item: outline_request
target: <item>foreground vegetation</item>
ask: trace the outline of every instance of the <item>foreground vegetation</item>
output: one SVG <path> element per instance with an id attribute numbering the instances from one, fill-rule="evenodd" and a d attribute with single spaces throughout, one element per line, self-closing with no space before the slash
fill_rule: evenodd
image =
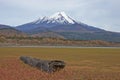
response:
<path id="1" fill-rule="evenodd" d="M 120 49 L 118 48 L 0 48 L 0 80 L 120 80 Z M 35 68 L 33 68 L 25 64 L 19 60 L 19 57 L 23 55 L 25 56 L 29 56 L 34 57 L 41 59 L 46 60 L 54 60 L 56 59 L 65 61 L 67 64 L 67 65 L 64 70 L 50 74 L 43 72 Z"/>

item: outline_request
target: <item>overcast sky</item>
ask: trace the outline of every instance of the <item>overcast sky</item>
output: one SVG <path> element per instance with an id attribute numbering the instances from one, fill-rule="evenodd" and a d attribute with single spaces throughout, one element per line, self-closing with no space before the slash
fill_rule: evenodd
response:
<path id="1" fill-rule="evenodd" d="M 39 18 L 40 17 L 45 16 L 49 16 L 57 12 L 59 12 L 63 11 L 72 18 L 78 21 L 85 23 L 89 25 L 95 26 L 99 28 L 105 29 L 111 31 L 115 31 L 120 32 L 120 0 L 0 0 L 0 24 L 6 24 L 8 25 L 15 26 L 30 22 L 35 20 Z"/>

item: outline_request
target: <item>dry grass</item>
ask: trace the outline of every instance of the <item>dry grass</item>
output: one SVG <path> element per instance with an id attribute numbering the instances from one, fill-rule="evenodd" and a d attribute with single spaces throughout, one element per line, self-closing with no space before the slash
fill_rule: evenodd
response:
<path id="1" fill-rule="evenodd" d="M 0 80 L 120 80 L 120 49 L 110 48 L 0 48 Z M 55 73 L 51 74 L 46 73 L 39 70 L 35 68 L 33 68 L 27 65 L 22 63 L 19 59 L 19 55 L 20 57 L 21 55 L 30 56 L 42 59 L 57 59 L 64 60 L 67 64 L 66 68 L 65 69 Z"/>

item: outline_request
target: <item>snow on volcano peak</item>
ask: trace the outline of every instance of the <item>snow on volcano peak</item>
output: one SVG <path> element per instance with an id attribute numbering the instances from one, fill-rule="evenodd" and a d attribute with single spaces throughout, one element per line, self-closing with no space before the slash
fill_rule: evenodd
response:
<path id="1" fill-rule="evenodd" d="M 66 22 L 72 24 L 76 23 L 73 21 L 75 20 L 73 20 L 68 16 L 64 13 L 66 12 L 58 12 L 49 17 L 49 19 L 58 20 L 57 23 L 58 21 L 62 22 Z"/>
<path id="2" fill-rule="evenodd" d="M 46 24 L 44 23 L 49 24 L 75 24 L 75 21 L 65 14 L 65 12 L 58 12 L 49 17 L 45 17 L 47 16 L 37 19 L 39 20 L 34 21 L 33 23 L 37 24 L 42 23 Z"/>

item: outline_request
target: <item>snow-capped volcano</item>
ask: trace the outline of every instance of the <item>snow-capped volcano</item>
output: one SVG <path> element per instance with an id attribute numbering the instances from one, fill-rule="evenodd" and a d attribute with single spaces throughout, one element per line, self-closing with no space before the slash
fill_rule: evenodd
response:
<path id="1" fill-rule="evenodd" d="M 75 24 L 75 21 L 71 18 L 64 13 L 66 12 L 58 12 L 49 17 L 44 17 L 39 19 L 35 21 L 33 22 L 37 24 L 43 23 L 52 24 Z"/>
<path id="2" fill-rule="evenodd" d="M 40 32 L 52 31 L 54 32 L 58 31 L 56 32 L 84 32 L 99 31 L 103 31 L 97 28 L 92 27 L 94 26 L 90 26 L 80 22 L 77 22 L 71 18 L 67 15 L 66 16 L 65 12 L 58 12 L 52 15 L 53 16 L 45 17 L 47 16 L 40 18 L 39 19 L 29 23 L 18 26 L 15 28 L 21 31 L 30 33 L 35 32 L 35 33 Z"/>
<path id="3" fill-rule="evenodd" d="M 16 27 L 17 30 L 24 32 L 31 35 L 35 35 L 45 37 L 48 36 L 46 37 L 56 38 L 54 37 L 59 38 L 55 36 L 57 36 L 62 37 L 66 39 L 75 40 L 99 40 L 112 41 L 110 42 L 116 41 L 120 41 L 120 34 L 115 33 L 111 32 L 101 29 L 100 29 L 96 27 L 85 24 L 79 21 L 80 22 L 78 22 L 74 20 L 68 16 L 63 12 L 58 12 L 56 13 L 51 16 L 47 17 L 43 17 L 39 19 L 32 22 L 17 26 Z"/>

